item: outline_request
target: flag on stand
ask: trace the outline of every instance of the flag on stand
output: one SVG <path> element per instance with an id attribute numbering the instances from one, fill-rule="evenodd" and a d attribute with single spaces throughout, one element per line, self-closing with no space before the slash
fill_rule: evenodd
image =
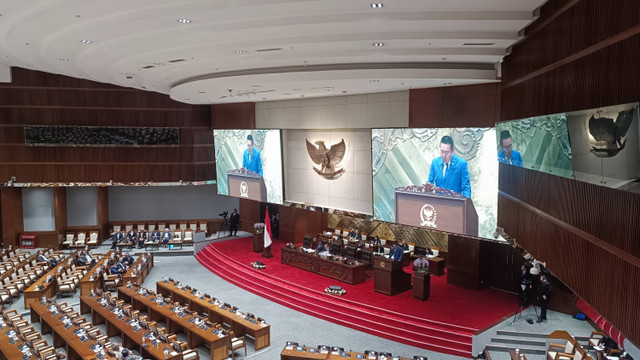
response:
<path id="1" fill-rule="evenodd" d="M 265 220 L 264 241 L 264 248 L 265 248 L 269 247 L 272 243 L 271 234 L 271 230 L 270 219 L 268 211 L 268 206 L 265 213 Z"/>

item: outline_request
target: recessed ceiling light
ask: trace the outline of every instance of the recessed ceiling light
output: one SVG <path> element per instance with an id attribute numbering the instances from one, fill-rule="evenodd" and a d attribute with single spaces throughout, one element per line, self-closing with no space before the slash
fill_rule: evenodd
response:
<path id="1" fill-rule="evenodd" d="M 92 43 L 92 40 L 84 39 L 80 40 L 80 42 L 84 44 L 88 44 Z"/>
<path id="2" fill-rule="evenodd" d="M 88 77 L 88 75 L 86 74 L 81 74 L 81 77 Z"/>
<path id="3" fill-rule="evenodd" d="M 385 46 L 384 45 L 384 43 L 378 42 L 374 43 L 372 43 L 372 46 L 377 47 Z"/>
<path id="4" fill-rule="evenodd" d="M 237 50 L 234 52 L 241 54 L 243 54 L 247 52 L 244 50 Z"/>
<path id="5" fill-rule="evenodd" d="M 369 5 L 373 8 L 381 8 L 383 7 L 383 3 L 372 3 Z"/>
<path id="6" fill-rule="evenodd" d="M 67 62 L 70 60 L 67 58 L 59 58 L 58 60 L 60 61 Z"/>
<path id="7" fill-rule="evenodd" d="M 191 20 L 184 18 L 181 19 L 175 20 L 182 24 L 187 24 L 192 22 Z"/>

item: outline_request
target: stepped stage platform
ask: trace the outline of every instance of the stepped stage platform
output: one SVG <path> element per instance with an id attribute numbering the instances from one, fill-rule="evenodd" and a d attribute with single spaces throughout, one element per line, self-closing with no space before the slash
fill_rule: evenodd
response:
<path id="1" fill-rule="evenodd" d="M 392 297 L 374 292 L 374 283 L 371 277 L 357 285 L 350 285 L 288 265 L 280 264 L 280 249 L 285 244 L 275 241 L 272 246 L 273 258 L 267 259 L 252 251 L 252 237 L 212 243 L 195 256 L 201 264 L 220 277 L 242 288 L 285 306 L 312 316 L 374 335 L 425 349 L 470 358 L 472 350 L 472 336 L 474 332 L 488 327 L 517 310 L 517 296 L 492 289 L 472 290 L 448 284 L 447 275 L 431 278 L 431 298 L 424 302 L 414 300 L 410 290 Z M 324 290 L 331 285 L 339 285 L 348 292 L 343 296 L 329 295 Z M 266 269 L 260 270 L 254 269 L 250 264 L 258 260 L 267 265 Z M 411 268 L 404 268 L 409 273 Z"/>

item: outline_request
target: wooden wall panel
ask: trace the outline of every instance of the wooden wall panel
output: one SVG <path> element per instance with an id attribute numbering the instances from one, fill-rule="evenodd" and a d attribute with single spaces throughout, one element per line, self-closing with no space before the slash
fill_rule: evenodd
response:
<path id="1" fill-rule="evenodd" d="M 279 210 L 280 218 L 279 230 L 280 232 L 280 239 L 286 243 L 290 242 L 294 242 L 295 236 L 295 223 L 296 211 L 295 207 L 291 206 L 283 206 L 281 205 Z"/>
<path id="2" fill-rule="evenodd" d="M 500 164 L 499 177 L 499 190 L 511 195 L 551 216 L 578 228 L 636 257 L 640 257 L 640 242 L 637 237 L 640 232 L 640 194 L 618 190 L 543 173 L 532 170 Z"/>
<path id="3" fill-rule="evenodd" d="M 451 284 L 473 289 L 479 289 L 481 285 L 480 266 L 480 245 L 481 241 L 475 238 L 470 238 L 463 236 L 449 234 L 448 239 L 447 270 L 447 282 Z"/>
<path id="4" fill-rule="evenodd" d="M 409 127 L 492 127 L 499 120 L 500 100 L 500 83 L 492 83 L 491 84 L 471 85 L 410 90 L 409 115 Z"/>
<path id="5" fill-rule="evenodd" d="M 65 232 L 67 225 L 67 206 L 66 187 L 55 187 L 54 190 L 54 207 L 55 227 L 56 232 Z"/>
<path id="6" fill-rule="evenodd" d="M 256 201 L 243 199 L 239 199 L 239 207 L 240 221 L 239 230 L 246 231 L 252 233 L 254 230 L 253 225 L 256 223 L 265 221 L 261 217 L 260 208 L 261 210 L 261 203 Z"/>
<path id="7" fill-rule="evenodd" d="M 640 343 L 640 308 L 636 305 L 640 295 L 640 259 L 635 257 L 568 224 L 556 219 L 510 195 L 501 192 L 499 196 L 499 207 L 498 222 L 510 236 L 516 238 L 518 243 L 539 259 L 546 261 L 548 268 L 564 283 L 613 324 L 630 340 L 635 343 Z"/>
<path id="8" fill-rule="evenodd" d="M 98 225 L 100 229 L 100 234 L 101 238 L 105 239 L 110 236 L 108 226 L 109 220 L 108 213 L 109 215 L 108 196 L 108 187 L 99 187 L 97 190 L 98 202 L 97 206 L 98 206 L 97 212 L 98 220 Z"/>
<path id="9" fill-rule="evenodd" d="M 239 103 L 219 104 L 211 105 L 211 129 L 255 129 L 255 103 L 251 102 L 245 102 L 243 103 Z"/>
<path id="10" fill-rule="evenodd" d="M 12 68 L 12 84 L 0 84 L 0 178 L 2 182 L 15 175 L 19 182 L 97 182 L 179 181 L 198 181 L 215 179 L 215 165 L 210 106 L 194 106 L 173 101 L 166 95 L 115 86 L 23 69 Z M 132 147 L 55 147 L 25 146 L 23 125 L 68 125 L 91 126 L 158 127 L 178 127 L 180 132 L 180 146 Z"/>
<path id="11" fill-rule="evenodd" d="M 22 188 L 0 187 L 0 201 L 2 220 L 2 235 L 3 247 L 7 247 L 10 245 L 16 247 L 19 235 L 23 232 L 23 217 L 22 194 Z"/>

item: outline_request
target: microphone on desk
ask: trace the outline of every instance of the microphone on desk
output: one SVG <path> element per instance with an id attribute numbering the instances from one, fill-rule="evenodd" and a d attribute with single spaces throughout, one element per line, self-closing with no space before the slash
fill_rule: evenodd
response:
<path id="1" fill-rule="evenodd" d="M 436 175 L 433 181 L 433 184 L 432 184 L 434 187 L 433 191 L 435 194 L 436 181 L 438 177 L 444 166 L 444 164 L 440 164 L 438 173 Z"/>

